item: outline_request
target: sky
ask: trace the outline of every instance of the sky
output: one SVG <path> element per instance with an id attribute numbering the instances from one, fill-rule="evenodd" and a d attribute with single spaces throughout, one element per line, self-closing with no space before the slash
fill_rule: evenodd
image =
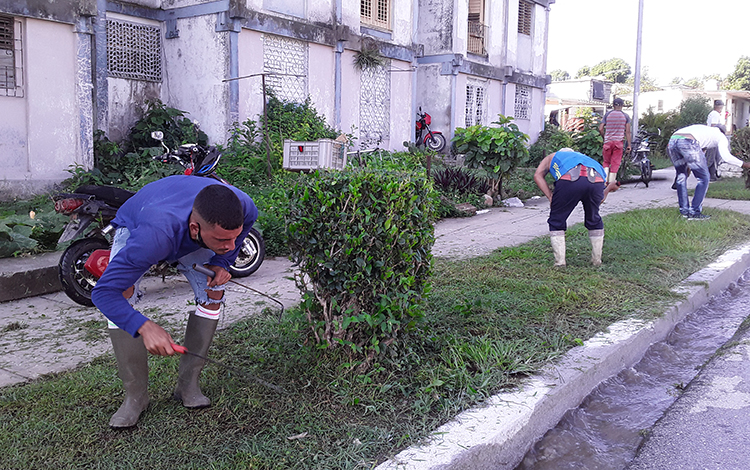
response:
<path id="1" fill-rule="evenodd" d="M 733 72 L 740 56 L 750 56 L 750 0 L 644 0 L 641 56 L 642 70 L 659 84 L 668 84 L 674 77 L 681 77 L 685 80 L 717 73 L 724 77 Z M 547 74 L 558 69 L 566 70 L 573 78 L 582 66 L 593 66 L 602 61 L 617 57 L 623 59 L 635 72 L 635 63 L 639 0 L 557 0 L 550 8 Z"/>

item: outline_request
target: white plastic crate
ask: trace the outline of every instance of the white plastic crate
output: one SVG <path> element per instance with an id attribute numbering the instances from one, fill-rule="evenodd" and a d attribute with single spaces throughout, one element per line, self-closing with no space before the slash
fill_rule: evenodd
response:
<path id="1" fill-rule="evenodd" d="M 283 168 L 289 170 L 311 170 L 321 168 L 343 169 L 346 165 L 347 161 L 344 146 L 342 142 L 330 139 L 322 139 L 312 142 L 304 142 L 288 140 L 284 140 L 283 153 Z"/>

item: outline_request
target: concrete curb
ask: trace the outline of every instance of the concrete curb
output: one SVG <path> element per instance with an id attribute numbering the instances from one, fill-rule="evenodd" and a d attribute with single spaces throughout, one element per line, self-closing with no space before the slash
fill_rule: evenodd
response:
<path id="1" fill-rule="evenodd" d="M 514 469 L 536 440 L 557 424 L 567 410 L 574 408 L 603 381 L 638 362 L 651 344 L 665 339 L 676 324 L 738 279 L 750 266 L 750 243 L 725 253 L 705 268 L 687 278 L 676 290 L 686 297 L 667 309 L 660 318 L 650 321 L 625 320 L 611 325 L 607 333 L 597 334 L 580 347 L 574 348 L 553 365 L 530 379 L 517 391 L 497 395 L 488 400 L 486 406 L 465 411 L 452 421 L 436 430 L 425 445 L 409 448 L 377 467 L 377 470 L 430 470 L 491 468 L 498 469 Z"/>
<path id="2" fill-rule="evenodd" d="M 52 252 L 26 257 L 4 259 L 0 266 L 0 302 L 14 300 L 56 292 L 62 289 L 58 274 L 58 262 L 62 252 Z"/>

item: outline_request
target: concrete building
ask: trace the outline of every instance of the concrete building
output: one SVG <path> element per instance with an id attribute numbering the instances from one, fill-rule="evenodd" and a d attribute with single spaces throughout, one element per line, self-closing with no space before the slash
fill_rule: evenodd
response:
<path id="1" fill-rule="evenodd" d="M 402 142 L 413 140 L 416 110 L 421 107 L 433 116 L 433 127 L 452 137 L 454 128 L 493 122 L 499 113 L 515 117 L 520 128 L 534 139 L 543 126 L 548 14 L 552 0 L 58 0 L 51 3 L 31 0 L 0 0 L 0 89 L 0 199 L 44 191 L 69 175 L 64 171 L 72 165 L 92 166 L 93 130 L 101 129 L 113 141 L 123 140 L 150 100 L 158 99 L 198 120 L 212 143 L 225 143 L 231 124 L 260 116 L 263 107 L 262 80 L 281 98 L 298 101 L 308 99 L 333 127 L 356 135 L 359 146 L 402 150 Z M 385 65 L 360 71 L 353 63 L 362 50 L 376 50 Z"/>

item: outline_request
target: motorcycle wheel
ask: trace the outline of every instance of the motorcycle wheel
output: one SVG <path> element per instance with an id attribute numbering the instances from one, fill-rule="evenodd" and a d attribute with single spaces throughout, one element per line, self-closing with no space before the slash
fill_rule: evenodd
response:
<path id="1" fill-rule="evenodd" d="M 652 168 L 651 163 L 648 159 L 644 159 L 641 163 L 641 178 L 647 188 L 649 183 L 652 178 Z"/>
<path id="2" fill-rule="evenodd" d="M 442 134 L 438 134 L 433 133 L 430 138 L 429 135 L 426 140 L 426 144 L 429 149 L 438 152 L 442 151 L 446 147 L 446 142 L 445 138 Z"/>
<path id="3" fill-rule="evenodd" d="M 106 240 L 99 238 L 85 238 L 75 242 L 68 247 L 64 252 L 59 263 L 59 279 L 66 294 L 74 301 L 79 304 L 86 306 L 94 306 L 91 297 L 91 292 L 96 284 L 97 278 L 85 270 L 84 266 L 89 256 L 95 251 L 99 249 L 109 249 L 110 245 Z"/>
<path id="4" fill-rule="evenodd" d="M 233 265 L 229 267 L 229 271 L 232 276 L 239 278 L 248 276 L 255 272 L 260 267 L 264 260 L 265 256 L 265 244 L 261 234 L 253 227 L 243 242 L 239 253 Z"/>

